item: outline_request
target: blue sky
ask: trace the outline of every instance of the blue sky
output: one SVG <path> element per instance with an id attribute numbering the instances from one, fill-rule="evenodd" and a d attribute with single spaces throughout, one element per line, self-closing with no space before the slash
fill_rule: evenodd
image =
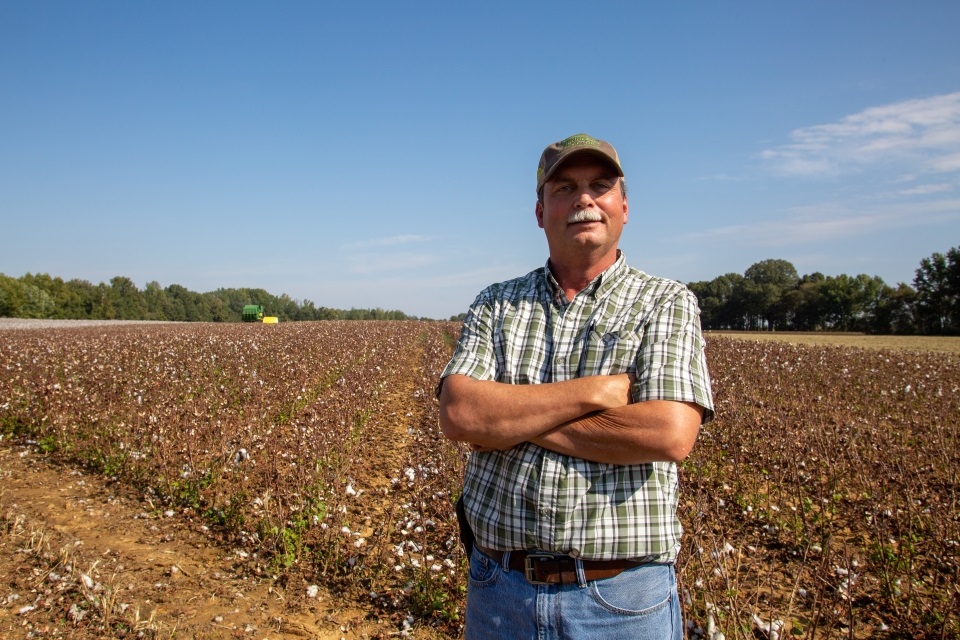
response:
<path id="1" fill-rule="evenodd" d="M 630 190 L 630 220 L 620 244 L 633 267 L 684 282 L 707 280 L 769 258 L 789 259 L 800 273 L 880 275 L 888 284 L 911 283 L 920 259 L 960 244 L 960 2 L 822 2 L 368 2 L 25 2 L 0 2 L 0 272 L 16 278 L 28 272 L 100 282 L 126 275 L 142 288 L 151 280 L 203 292 L 222 287 L 257 287 L 323 306 L 398 309 L 417 316 L 445 318 L 465 310 L 482 286 L 539 268 L 546 259 L 546 243 L 534 217 L 536 164 L 544 145 L 581 131 L 611 141 L 620 152 Z"/>

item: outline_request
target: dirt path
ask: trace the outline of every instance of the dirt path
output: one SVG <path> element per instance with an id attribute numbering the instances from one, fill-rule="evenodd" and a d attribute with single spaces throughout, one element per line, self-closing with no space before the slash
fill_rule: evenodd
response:
<path id="1" fill-rule="evenodd" d="M 379 619 L 374 609 L 312 585 L 298 584 L 293 593 L 278 586 L 274 581 L 254 575 L 243 551 L 220 548 L 201 522 L 184 513 L 160 512 L 122 486 L 74 469 L 49 465 L 33 446 L 15 446 L 7 442 L 0 443 L 0 636 L 7 638 L 97 638 L 130 637 L 161 638 L 384 638 L 393 636 L 436 637 L 430 630 L 399 630 L 394 622 Z M 407 457 L 408 427 L 419 416 L 412 400 L 417 353 L 413 353 L 387 403 L 386 415 L 372 438 L 367 494 L 361 502 L 372 525 L 387 508 L 390 479 L 400 473 Z"/>
<path id="2" fill-rule="evenodd" d="M 290 594 L 268 581 L 248 575 L 242 552 L 231 552 L 217 547 L 198 524 L 178 515 L 149 516 L 138 500 L 99 478 L 49 465 L 27 449 L 0 446 L 0 635 L 6 638 L 50 637 L 79 638 L 117 637 L 129 630 L 131 638 L 144 631 L 144 637 L 251 638 L 383 638 L 397 631 L 392 624 L 378 624 L 368 609 L 324 591 Z M 114 630 L 103 635 L 104 621 Z"/>

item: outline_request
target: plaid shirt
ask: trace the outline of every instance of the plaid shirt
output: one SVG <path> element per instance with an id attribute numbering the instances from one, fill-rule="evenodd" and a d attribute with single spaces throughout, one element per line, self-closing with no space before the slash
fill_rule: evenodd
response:
<path id="1" fill-rule="evenodd" d="M 683 285 L 630 268 L 621 254 L 616 262 L 568 303 L 547 265 L 520 278 L 490 286 L 479 295 L 469 310 L 454 355 L 441 376 L 461 374 L 480 380 L 493 380 L 514 385 L 556 382 L 584 376 L 636 373 L 633 401 L 662 400 L 694 402 L 706 409 L 705 421 L 712 419 L 712 396 L 695 296 Z M 677 517 L 678 479 L 676 464 L 664 462 L 630 465 L 603 464 L 556 453 L 527 442 L 508 450 L 472 453 L 467 464 L 463 497 L 469 522 L 480 546 L 498 550 L 540 550 L 596 560 L 641 558 L 673 563 L 679 549 L 682 527 Z"/>

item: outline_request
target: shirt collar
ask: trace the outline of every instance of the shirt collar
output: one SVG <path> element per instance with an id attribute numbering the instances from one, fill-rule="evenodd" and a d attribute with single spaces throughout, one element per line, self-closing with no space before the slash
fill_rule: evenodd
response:
<path id="1" fill-rule="evenodd" d="M 618 249 L 616 261 L 606 270 L 600 274 L 576 295 L 588 294 L 595 300 L 603 298 L 627 272 L 628 268 L 624 254 Z M 568 303 L 562 289 L 551 272 L 549 258 L 545 265 L 544 271 L 546 284 L 552 299 L 564 305 Z"/>

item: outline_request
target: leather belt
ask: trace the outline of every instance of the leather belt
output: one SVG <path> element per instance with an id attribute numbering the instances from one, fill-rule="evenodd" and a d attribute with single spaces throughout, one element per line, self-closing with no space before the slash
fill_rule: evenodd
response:
<path id="1" fill-rule="evenodd" d="M 576 568 L 576 559 L 571 556 L 539 552 L 510 551 L 509 568 L 522 573 L 531 584 L 579 584 Z M 595 560 L 581 560 L 586 581 L 594 581 L 613 577 L 627 570 L 647 563 L 650 561 L 620 560 L 599 561 Z M 504 552 L 478 547 L 480 551 L 502 564 Z"/>

